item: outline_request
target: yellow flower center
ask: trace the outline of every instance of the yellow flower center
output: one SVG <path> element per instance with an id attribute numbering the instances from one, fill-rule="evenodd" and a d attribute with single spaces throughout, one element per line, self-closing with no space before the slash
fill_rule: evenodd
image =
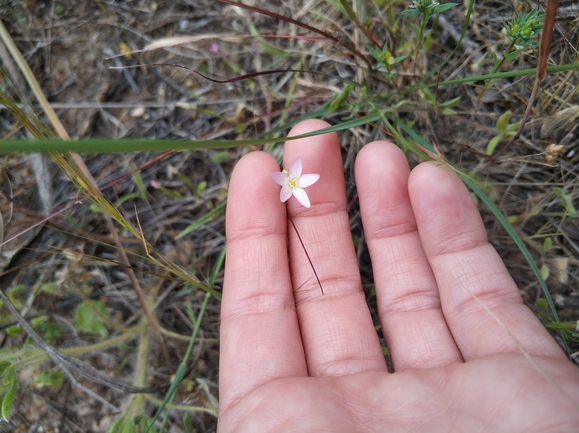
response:
<path id="1" fill-rule="evenodd" d="M 290 179 L 288 183 L 289 187 L 292 188 L 292 189 L 297 187 L 298 185 L 298 180 L 296 179 Z"/>

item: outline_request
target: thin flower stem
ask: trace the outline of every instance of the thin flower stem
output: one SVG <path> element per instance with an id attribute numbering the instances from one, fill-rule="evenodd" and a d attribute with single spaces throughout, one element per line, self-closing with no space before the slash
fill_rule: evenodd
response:
<path id="1" fill-rule="evenodd" d="M 322 285 L 315 268 L 311 259 L 304 244 L 298 231 L 294 223 L 289 214 L 287 214 L 287 217 L 291 224 L 296 234 L 303 249 L 312 269 L 317 281 L 321 291 L 322 295 L 324 295 L 325 296 Z"/>

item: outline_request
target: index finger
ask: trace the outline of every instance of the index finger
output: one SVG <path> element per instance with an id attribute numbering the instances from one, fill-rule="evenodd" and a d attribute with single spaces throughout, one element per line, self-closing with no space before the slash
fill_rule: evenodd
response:
<path id="1" fill-rule="evenodd" d="M 271 178 L 271 173 L 280 169 L 278 163 L 271 155 L 261 152 L 254 152 L 243 157 L 237 164 L 231 177 L 226 216 L 227 250 L 223 296 L 221 310 L 220 349 L 220 400 L 221 412 L 225 411 L 239 399 L 257 387 L 272 380 L 295 376 L 308 376 L 295 307 L 288 263 L 286 242 L 287 232 L 286 206 L 279 201 L 279 188 Z"/>

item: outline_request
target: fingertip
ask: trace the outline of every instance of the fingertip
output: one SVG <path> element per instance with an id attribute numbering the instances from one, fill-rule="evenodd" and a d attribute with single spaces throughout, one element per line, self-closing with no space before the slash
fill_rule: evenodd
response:
<path id="1" fill-rule="evenodd" d="M 248 171 L 252 172 L 256 170 L 264 169 L 269 175 L 277 169 L 279 169 L 277 162 L 271 154 L 261 151 L 253 151 L 245 155 L 238 161 L 233 170 L 231 180 L 232 185 L 237 183 L 237 178 L 241 176 L 245 177 L 245 175 Z"/>
<path id="2" fill-rule="evenodd" d="M 401 149 L 392 142 L 384 140 L 378 140 L 365 144 L 367 145 L 363 146 L 358 155 L 358 157 L 363 157 L 368 153 L 372 154 L 375 152 L 390 148 L 400 153 L 403 153 Z"/>
<path id="3" fill-rule="evenodd" d="M 407 184 L 410 169 L 405 155 L 402 150 L 392 143 L 385 141 L 378 141 L 367 144 L 359 153 L 355 165 L 355 171 L 357 186 L 364 223 L 371 230 L 391 224 L 398 225 L 402 222 L 408 223 L 413 221 L 412 212 L 409 203 Z"/>
<path id="4" fill-rule="evenodd" d="M 285 227 L 285 221 L 275 216 L 285 215 L 285 206 L 280 200 L 280 187 L 270 175 L 281 170 L 275 158 L 266 152 L 257 151 L 249 153 L 241 158 L 234 168 L 229 186 L 226 216 L 226 232 L 229 240 L 248 229 L 256 228 L 261 229 L 269 228 L 269 230 L 279 231 L 281 227 Z"/>
<path id="5" fill-rule="evenodd" d="M 380 140 L 378 141 L 371 142 L 362 147 L 356 158 L 355 167 L 356 171 L 363 172 L 367 170 L 380 170 L 381 166 L 384 169 L 388 167 L 394 159 L 395 165 L 401 159 L 405 160 L 405 156 L 402 150 L 398 146 L 388 141 Z"/>
<path id="6" fill-rule="evenodd" d="M 419 179 L 423 177 L 430 179 L 435 179 L 441 182 L 448 182 L 461 184 L 466 190 L 466 188 L 458 176 L 456 172 L 449 164 L 436 161 L 427 161 L 416 166 L 412 171 L 411 177 Z"/>
<path id="7" fill-rule="evenodd" d="M 487 242 L 486 231 L 477 207 L 469 191 L 455 171 L 449 166 L 443 163 L 430 161 L 421 164 L 413 169 L 410 175 L 408 188 L 411 202 L 419 229 L 427 253 L 437 253 L 463 250 Z"/>
<path id="8" fill-rule="evenodd" d="M 454 204 L 463 203 L 467 195 L 469 199 L 465 201 L 469 204 L 474 204 L 466 187 L 455 171 L 447 164 L 434 161 L 428 161 L 420 164 L 414 168 L 410 174 L 408 184 L 410 195 L 414 197 L 413 204 L 421 203 L 423 207 L 435 205 L 441 201 L 450 201 Z"/>
<path id="9" fill-rule="evenodd" d="M 300 122 L 293 127 L 290 131 L 288 135 L 290 137 L 296 136 L 304 134 L 318 130 L 330 127 L 331 125 L 327 122 L 320 119 L 309 119 Z M 337 133 L 329 133 L 335 135 L 337 139 Z"/>

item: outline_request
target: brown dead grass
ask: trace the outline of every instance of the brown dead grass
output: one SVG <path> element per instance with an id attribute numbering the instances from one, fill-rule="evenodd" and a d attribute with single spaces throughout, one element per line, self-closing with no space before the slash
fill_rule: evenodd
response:
<path id="1" fill-rule="evenodd" d="M 264 35 L 290 35 L 306 33 L 284 22 L 203 0 L 82 2 L 66 0 L 51 2 L 29 0 L 24 5 L 9 1 L 0 10 L 3 19 L 71 137 L 136 137 L 186 139 L 250 137 L 280 125 L 284 114 L 290 121 L 313 109 L 344 87 L 338 79 L 304 73 L 298 77 L 289 110 L 283 110 L 296 75 L 287 72 L 229 84 L 214 84 L 186 70 L 169 66 L 115 70 L 109 66 L 151 63 L 178 63 L 220 79 L 267 68 L 276 59 L 275 69 L 303 68 L 360 80 L 360 70 L 346 53 L 320 41 L 266 38 L 262 41 L 289 54 L 283 60 L 270 55 L 256 38 L 246 38 L 252 24 Z M 552 188 L 561 187 L 577 202 L 579 153 L 576 124 L 559 113 L 578 105 L 576 72 L 549 75 L 526 132 L 500 161 L 478 176 L 488 194 L 514 224 L 540 264 L 550 266 L 549 287 L 558 299 L 562 320 L 575 321 L 579 316 L 579 224 L 565 214 Z M 229 172 L 243 151 L 233 150 L 220 162 L 211 161 L 216 152 L 182 152 L 174 154 L 85 155 L 86 163 L 100 185 L 116 182 L 103 193 L 112 202 L 126 198 L 118 207 L 135 224 L 137 215 L 147 240 L 169 259 L 206 281 L 225 240 L 223 213 L 179 240 L 177 233 L 226 200 Z M 73 330 L 74 309 L 81 300 L 79 294 L 105 302 L 116 326 L 136 325 L 141 309 L 103 218 L 86 201 L 49 220 L 42 244 L 30 253 L 28 265 L 4 291 L 20 285 L 21 310 L 30 319 L 41 312 L 51 313 L 49 323 L 62 328 L 53 345 L 62 348 L 92 344 L 100 338 Z M 496 134 L 496 119 L 508 109 L 519 121 L 530 93 L 532 77 L 499 80 L 480 103 L 476 101 L 482 84 L 449 86 L 432 91 L 443 101 L 462 96 L 453 116 L 436 112 L 416 93 L 406 101 L 416 118 L 415 129 L 438 147 L 443 155 L 466 171 L 475 170 L 490 139 Z M 36 372 L 54 366 L 49 362 L 20 369 L 20 388 L 10 424 L 1 427 L 2 431 L 105 431 L 116 417 L 66 382 L 62 386 L 37 388 L 31 383 Z M 203 295 L 148 261 L 140 242 L 121 230 L 119 234 L 142 287 L 158 294 L 155 312 L 163 329 L 187 337 L 192 329 L 183 304 L 188 300 L 198 307 Z M 481 60 L 482 53 L 504 42 L 503 20 L 511 17 L 514 9 L 499 2 L 488 1 L 476 6 L 467 38 L 452 61 L 439 73 L 439 80 L 488 72 L 492 66 L 491 55 Z M 1 206 L 5 239 L 22 232 L 43 218 L 29 156 L 1 156 Z M 210 406 L 210 397 L 217 397 L 219 302 L 213 299 L 202 324 L 202 338 L 188 364 L 187 382 L 179 389 L 175 403 Z M 282 5 L 256 1 L 251 3 L 337 34 L 344 32 L 363 51 L 364 37 L 334 8 L 321 1 L 303 2 L 292 0 Z M 528 304 L 539 312 L 540 287 L 515 245 L 489 212 L 480 205 L 491 241 L 504 259 Z M 462 6 L 434 26 L 433 46 L 428 55 L 406 61 L 393 85 L 400 90 L 415 80 L 414 74 L 433 69 L 454 47 L 453 31 L 460 31 L 464 18 Z M 82 359 L 120 381 L 133 382 L 136 339 Z M 551 58 L 554 65 L 576 61 L 577 22 L 574 1 L 562 1 Z M 368 126 L 342 133 L 349 198 L 355 195 L 352 170 L 355 154 L 366 141 L 389 136 Z M 56 211 L 76 198 L 77 189 L 49 162 L 53 192 L 51 207 Z M 365 287 L 371 288 L 372 274 L 356 204 L 350 206 L 352 231 L 361 239 L 357 246 Z M 147 378 L 151 384 L 166 385 L 171 377 L 152 339 Z M 9 60 L 3 58 L 2 71 L 14 84 L 9 90 L 13 99 L 32 105 L 31 94 Z M 413 40 L 410 26 L 391 31 L 375 22 L 371 26 L 378 39 L 404 50 L 404 39 Z M 112 58 L 124 50 L 139 51 L 154 41 L 185 35 L 201 37 L 195 42 Z M 130 399 L 127 394 L 79 379 L 85 385 L 122 409 Z M 2 248 L 2 269 L 38 232 L 32 230 Z M 181 360 L 188 342 L 165 335 L 167 346 L 176 366 Z M 192 427 L 200 431 L 215 431 L 215 419 L 206 414 L 192 412 Z M 26 135 L 14 127 L 14 120 L 5 110 L 0 112 L 1 135 Z M 529 49 L 519 60 L 504 66 L 503 70 L 535 67 L 535 52 Z M 549 142 L 565 145 L 556 163 L 546 165 L 544 151 Z M 0 337 L 4 350 L 24 345 L 24 334 L 11 336 L 3 332 Z M 386 103 L 396 103 L 387 84 L 373 83 Z M 183 412 L 172 412 L 172 431 L 182 431 Z M 136 168 L 145 188 L 141 191 L 137 177 L 115 180 Z M 0 311 L 3 329 L 14 323 L 6 311 Z M 37 290 L 44 283 L 57 283 L 53 294 Z M 544 238 L 552 237 L 554 248 L 542 253 Z M 220 53 L 210 53 L 210 43 L 219 41 Z M 345 112 L 326 118 L 338 124 Z M 202 181 L 208 185 L 199 195 L 196 190 Z M 153 414 L 154 405 L 147 405 L 147 414 Z M 393 25 L 386 12 L 383 22 Z M 237 34 L 238 41 L 223 40 Z M 221 285 L 222 271 L 215 282 Z M 165 189 L 153 187 L 154 180 Z M 371 307 L 376 301 L 368 294 Z"/>

